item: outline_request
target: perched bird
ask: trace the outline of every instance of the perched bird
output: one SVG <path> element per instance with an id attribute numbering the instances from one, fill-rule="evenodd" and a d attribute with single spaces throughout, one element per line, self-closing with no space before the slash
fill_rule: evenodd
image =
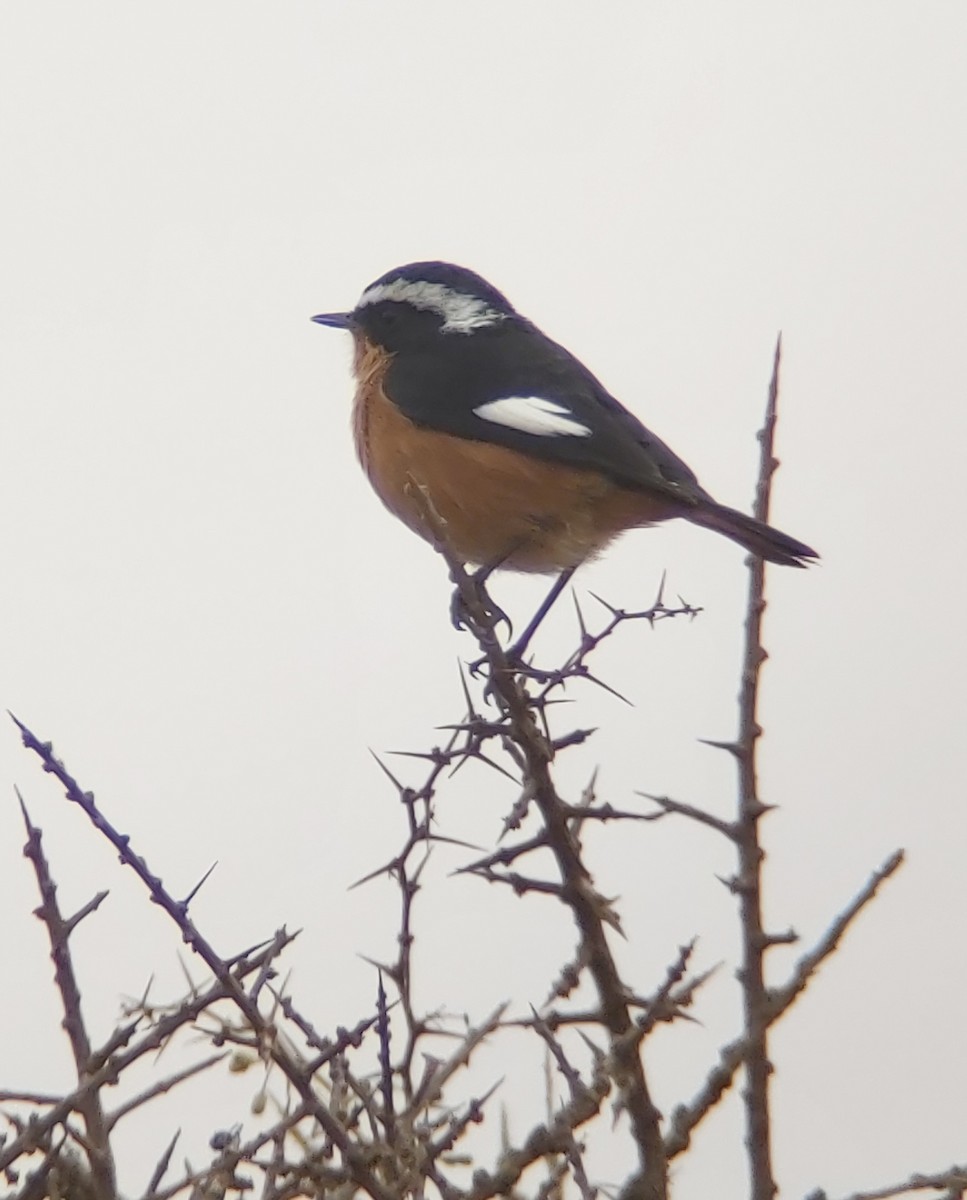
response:
<path id="1" fill-rule="evenodd" d="M 442 535 L 453 553 L 466 563 L 531 572 L 569 571 L 599 553 L 622 531 L 680 517 L 723 534 L 769 562 L 801 567 L 819 556 L 809 546 L 712 498 L 687 465 L 614 398 L 582 363 L 517 312 L 503 294 L 474 272 L 446 262 L 417 262 L 391 270 L 367 287 L 353 311 L 316 315 L 312 320 L 353 333 L 356 390 L 353 421 L 357 454 L 374 489 L 388 509 L 418 534 L 434 542 Z"/>

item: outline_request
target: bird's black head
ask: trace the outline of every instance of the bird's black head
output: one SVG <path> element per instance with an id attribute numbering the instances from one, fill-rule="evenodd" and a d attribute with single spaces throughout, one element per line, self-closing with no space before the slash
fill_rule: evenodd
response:
<path id="1" fill-rule="evenodd" d="M 444 262 L 433 261 L 407 264 L 386 273 L 367 287 L 352 312 L 317 315 L 313 320 L 321 324 L 360 331 L 370 340 L 392 351 L 409 346 L 415 346 L 443 335 L 458 337 L 497 327 L 518 315 L 505 296 L 480 276 L 465 268 Z"/>

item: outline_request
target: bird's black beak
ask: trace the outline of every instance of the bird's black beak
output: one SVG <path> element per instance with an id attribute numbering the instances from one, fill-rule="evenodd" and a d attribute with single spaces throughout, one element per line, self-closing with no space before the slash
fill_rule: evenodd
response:
<path id="1" fill-rule="evenodd" d="M 311 318 L 313 322 L 330 327 L 342 329 L 352 329 L 352 313 L 338 313 L 332 313 L 315 315 Z"/>

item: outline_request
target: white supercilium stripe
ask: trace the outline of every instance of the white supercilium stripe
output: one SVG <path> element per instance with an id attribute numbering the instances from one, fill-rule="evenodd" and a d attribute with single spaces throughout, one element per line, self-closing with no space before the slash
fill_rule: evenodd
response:
<path id="1" fill-rule="evenodd" d="M 542 436 L 567 436 L 586 437 L 591 435 L 592 430 L 577 420 L 566 407 L 541 397 L 511 397 L 489 402 L 474 409 L 475 414 L 485 420 L 530 434 Z"/>
<path id="2" fill-rule="evenodd" d="M 409 303 L 417 308 L 436 312 L 444 319 L 443 332 L 468 333 L 475 329 L 493 324 L 504 319 L 507 315 L 491 308 L 484 300 L 468 294 L 457 292 L 442 284 L 398 279 L 388 283 L 374 285 L 364 292 L 357 306 L 361 308 L 384 301 L 393 301 Z"/>

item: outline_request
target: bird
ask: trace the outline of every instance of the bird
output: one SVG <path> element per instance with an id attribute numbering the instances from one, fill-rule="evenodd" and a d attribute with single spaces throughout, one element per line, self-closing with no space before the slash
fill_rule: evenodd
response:
<path id="1" fill-rule="evenodd" d="M 314 323 L 351 332 L 354 340 L 353 431 L 357 455 L 370 483 L 387 509 L 418 535 L 438 546 L 441 538 L 458 561 L 485 569 L 567 574 L 599 554 L 622 532 L 679 517 L 723 535 L 769 562 L 801 568 L 819 557 L 810 546 L 713 498 L 682 459 L 618 401 L 580 360 L 519 313 L 501 291 L 472 270 L 440 260 L 397 266 L 366 287 L 353 310 L 316 314 Z"/>

